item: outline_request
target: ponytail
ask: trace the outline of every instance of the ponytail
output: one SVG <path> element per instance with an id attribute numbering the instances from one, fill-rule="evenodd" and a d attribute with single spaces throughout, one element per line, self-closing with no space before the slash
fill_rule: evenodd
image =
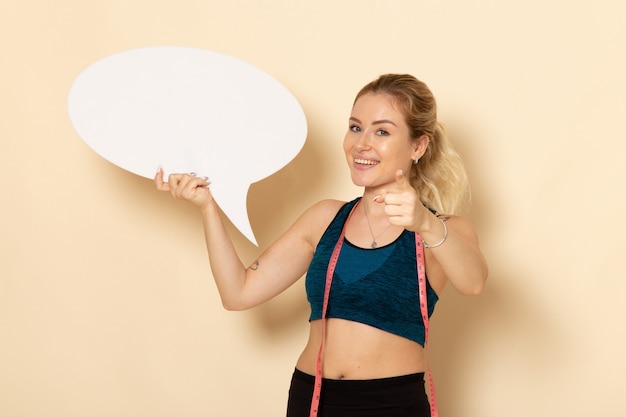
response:
<path id="1" fill-rule="evenodd" d="M 464 214 L 469 208 L 471 197 L 467 175 L 462 160 L 448 139 L 444 126 L 437 122 L 432 136 L 426 151 L 420 160 L 418 164 L 412 166 L 411 175 L 411 184 L 416 190 L 422 203 L 440 213 L 453 214 Z"/>

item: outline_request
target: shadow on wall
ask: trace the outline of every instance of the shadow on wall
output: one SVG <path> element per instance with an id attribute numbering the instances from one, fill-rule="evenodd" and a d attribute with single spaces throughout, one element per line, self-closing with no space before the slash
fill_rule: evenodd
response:
<path id="1" fill-rule="evenodd" d="M 531 287 L 526 283 L 538 281 L 529 278 L 534 272 L 528 260 L 518 255 L 498 250 L 502 245 L 493 242 L 504 235 L 491 220 L 497 207 L 485 199 L 489 193 L 479 192 L 484 197 L 473 201 L 470 217 L 484 246 L 494 250 L 484 253 L 490 268 L 489 278 L 482 294 L 477 297 L 461 295 L 448 285 L 441 297 L 434 316 L 429 358 L 436 383 L 440 414 L 447 416 L 473 416 L 492 408 L 492 391 L 504 392 L 522 403 L 532 396 L 538 385 L 528 383 L 535 379 L 537 370 L 541 370 L 543 381 L 550 379 L 550 373 L 568 364 L 559 363 L 563 346 L 560 345 L 557 327 L 546 313 L 549 309 L 540 289 Z M 488 164 L 480 164 L 480 138 L 475 137 L 467 127 L 457 124 L 447 128 L 452 140 L 468 167 L 480 167 L 484 170 Z M 490 184 L 485 183 L 492 175 L 488 172 L 473 172 L 469 172 L 472 189 L 484 191 L 490 189 Z"/>
<path id="2" fill-rule="evenodd" d="M 335 167 L 325 165 L 329 159 L 328 150 L 322 149 L 322 141 L 314 139 L 320 136 L 314 131 L 309 130 L 309 135 L 300 153 L 287 165 L 272 175 L 258 182 L 251 185 L 248 195 L 248 210 L 251 223 L 261 249 L 267 247 L 275 240 L 307 209 L 320 200 L 329 197 L 328 190 L 332 180 L 337 175 Z M 341 146 L 339 142 L 337 151 L 341 153 Z"/>
<path id="3" fill-rule="evenodd" d="M 263 250 L 287 230 L 296 219 L 307 209 L 321 199 L 329 198 L 328 188 L 340 167 L 324 166 L 329 163 L 328 150 L 322 148 L 321 135 L 310 128 L 308 137 L 301 152 L 285 167 L 269 177 L 251 186 L 248 198 L 250 221 L 260 246 L 256 253 Z M 253 319 L 255 328 L 260 337 L 275 341 L 277 336 L 293 334 L 296 329 L 302 329 L 307 323 L 310 310 L 306 298 L 303 277 L 296 284 L 274 299 L 254 309 Z M 341 152 L 340 146 L 336 151 Z M 309 125 L 318 125 L 316 122 Z"/>
<path id="4" fill-rule="evenodd" d="M 559 332 L 554 323 L 546 313 L 549 309 L 534 298 L 531 290 L 522 287 L 527 277 L 522 268 L 518 268 L 511 262 L 511 271 L 494 271 L 486 290 L 478 297 L 469 297 L 458 294 L 453 288 L 446 288 L 433 320 L 432 340 L 429 350 L 429 358 L 435 379 L 441 414 L 447 416 L 472 416 L 493 406 L 490 399 L 494 391 L 504 392 L 521 403 L 539 393 L 539 385 L 534 383 L 539 375 L 543 384 L 548 384 L 557 371 L 573 365 L 562 363 L 565 346 L 561 346 Z"/>

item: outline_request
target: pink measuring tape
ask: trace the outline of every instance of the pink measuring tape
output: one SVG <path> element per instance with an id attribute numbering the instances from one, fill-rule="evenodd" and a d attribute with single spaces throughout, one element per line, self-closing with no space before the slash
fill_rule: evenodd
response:
<path id="1" fill-rule="evenodd" d="M 321 320 L 321 331 L 322 331 L 320 348 L 317 356 L 316 371 L 312 401 L 310 412 L 310 417 L 317 417 L 318 413 L 321 394 L 322 382 L 322 371 L 323 349 L 325 340 L 326 320 L 326 315 L 329 299 L 332 280 L 339 256 L 340 251 L 345 237 L 345 226 L 348 222 L 351 215 L 360 202 L 359 200 L 355 205 L 345 222 L 337 242 L 332 253 L 327 270 Z M 418 289 L 420 301 L 420 308 L 425 329 L 425 339 L 424 348 L 426 352 L 429 332 L 429 323 L 427 302 L 426 279 L 424 256 L 424 249 L 421 237 L 418 233 L 415 233 L 416 253 L 416 259 L 418 275 Z M 438 413 L 433 378 L 427 363 L 427 372 L 429 385 L 431 417 L 438 417 Z"/>
<path id="2" fill-rule="evenodd" d="M 426 279 L 424 253 L 424 248 L 421 236 L 417 233 L 415 233 L 416 255 L 418 278 L 418 289 L 420 297 L 420 307 L 425 330 L 425 342 L 424 344 L 425 354 L 428 350 L 429 322 L 427 302 Z M 438 417 L 438 412 L 434 383 L 431 372 L 429 368 L 428 361 L 426 361 L 427 373 L 429 385 L 429 392 L 431 412 L 431 417 Z"/>

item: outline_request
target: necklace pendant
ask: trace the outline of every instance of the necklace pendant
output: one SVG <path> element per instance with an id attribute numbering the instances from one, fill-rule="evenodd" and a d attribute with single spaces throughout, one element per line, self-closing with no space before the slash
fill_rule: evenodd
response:
<path id="1" fill-rule="evenodd" d="M 371 245 L 370 245 L 372 249 L 376 248 L 377 246 L 377 245 L 376 241 L 372 241 Z"/>

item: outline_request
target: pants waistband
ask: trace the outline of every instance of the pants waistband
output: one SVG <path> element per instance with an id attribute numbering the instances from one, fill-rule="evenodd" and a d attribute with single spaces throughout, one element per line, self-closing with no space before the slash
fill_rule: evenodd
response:
<path id="1" fill-rule="evenodd" d="M 358 390 L 366 388 L 375 389 L 382 389 L 401 386 L 407 384 L 424 383 L 424 372 L 397 376 L 362 380 L 348 379 L 334 379 L 322 378 L 323 386 L 330 389 L 334 387 L 345 389 L 353 389 Z M 294 371 L 293 378 L 302 382 L 313 385 L 315 381 L 315 376 L 301 371 L 297 367 Z"/>

